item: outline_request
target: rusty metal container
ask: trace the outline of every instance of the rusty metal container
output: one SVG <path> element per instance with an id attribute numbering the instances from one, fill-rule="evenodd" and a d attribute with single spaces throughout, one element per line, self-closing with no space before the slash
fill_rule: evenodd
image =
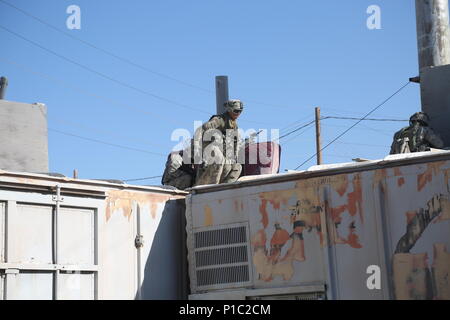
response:
<path id="1" fill-rule="evenodd" d="M 246 178 L 234 184 L 195 187 L 186 199 L 187 237 L 191 299 L 446 299 L 450 299 L 450 152 L 442 151 L 389 156 L 381 160 L 334 165 L 313 166 L 308 171 Z"/>
<path id="2" fill-rule="evenodd" d="M 187 297 L 187 281 L 184 224 L 184 202 L 185 192 L 169 190 L 156 187 L 146 187 L 100 181 L 73 179 L 43 175 L 0 171 L 0 299 L 183 299 Z"/>

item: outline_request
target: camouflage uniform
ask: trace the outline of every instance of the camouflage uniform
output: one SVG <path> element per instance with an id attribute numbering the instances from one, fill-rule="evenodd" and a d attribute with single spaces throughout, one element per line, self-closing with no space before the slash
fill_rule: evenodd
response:
<path id="1" fill-rule="evenodd" d="M 195 175 L 192 165 L 184 164 L 183 161 L 183 151 L 177 151 L 171 153 L 168 158 L 166 164 L 165 170 L 162 179 L 162 184 L 175 187 L 178 189 L 183 190 L 192 187 L 194 181 Z"/>
<path id="2" fill-rule="evenodd" d="M 392 145 L 391 146 L 390 154 L 428 151 L 432 148 L 443 148 L 444 144 L 442 140 L 432 129 L 428 127 L 429 119 L 427 115 L 423 112 L 419 112 L 410 117 L 410 126 L 403 128 L 395 133 Z"/>
<path id="3" fill-rule="evenodd" d="M 235 182 L 240 176 L 242 169 L 241 164 L 237 162 L 238 154 L 242 148 L 242 144 L 239 135 L 237 121 L 233 120 L 227 112 L 223 114 L 214 116 L 207 122 L 197 129 L 194 140 L 197 150 L 201 149 L 203 154 L 201 158 L 203 163 L 198 170 L 195 185 L 215 184 Z M 211 141 L 204 141 L 210 139 L 208 130 L 217 130 L 216 132 L 221 135 L 220 139 L 211 138 Z M 209 135 L 205 138 L 205 133 Z"/>

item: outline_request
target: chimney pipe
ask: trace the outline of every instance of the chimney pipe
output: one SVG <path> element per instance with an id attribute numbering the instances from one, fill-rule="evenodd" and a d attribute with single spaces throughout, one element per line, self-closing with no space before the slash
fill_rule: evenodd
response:
<path id="1" fill-rule="evenodd" d="M 0 100 L 3 100 L 5 96 L 6 89 L 8 85 L 8 81 L 6 77 L 1 77 L 0 80 Z"/>
<path id="2" fill-rule="evenodd" d="M 416 10 L 417 35 L 419 64 L 419 70 L 421 71 L 425 68 L 450 64 L 450 39 L 449 16 L 449 7 L 448 0 L 415 0 Z"/>
<path id="3" fill-rule="evenodd" d="M 228 77 L 226 76 L 216 76 L 215 80 L 216 92 L 216 114 L 220 114 L 225 113 L 225 110 L 224 103 L 229 100 L 228 81 Z"/>

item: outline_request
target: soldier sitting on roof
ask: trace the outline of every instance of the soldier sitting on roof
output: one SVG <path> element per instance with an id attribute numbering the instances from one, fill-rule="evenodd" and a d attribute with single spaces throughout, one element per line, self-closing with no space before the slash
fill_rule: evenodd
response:
<path id="1" fill-rule="evenodd" d="M 442 140 L 429 126 L 429 118 L 427 114 L 423 112 L 418 112 L 410 117 L 410 125 L 395 133 L 391 149 L 390 154 L 394 154 L 416 152 L 428 151 L 432 148 L 443 148 L 444 144 Z"/>
<path id="2" fill-rule="evenodd" d="M 243 144 L 239 136 L 237 120 L 243 110 L 243 103 L 239 100 L 230 100 L 225 103 L 226 112 L 220 115 L 215 115 L 207 122 L 197 129 L 194 138 L 195 161 L 199 161 L 201 164 L 198 170 L 195 185 L 218 184 L 235 182 L 240 176 L 243 167 L 238 162 L 238 155 L 242 148 Z"/>

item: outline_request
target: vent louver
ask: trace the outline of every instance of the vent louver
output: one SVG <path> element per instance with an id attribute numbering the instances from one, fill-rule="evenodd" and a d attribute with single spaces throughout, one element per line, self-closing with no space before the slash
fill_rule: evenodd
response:
<path id="1" fill-rule="evenodd" d="M 198 229 L 194 231 L 194 247 L 196 286 L 198 290 L 215 289 L 220 289 L 234 287 L 241 287 L 250 284 L 251 280 L 249 257 L 250 253 L 248 227 L 246 223 L 239 223 L 241 224 L 224 225 L 213 228 L 206 228 Z"/>

